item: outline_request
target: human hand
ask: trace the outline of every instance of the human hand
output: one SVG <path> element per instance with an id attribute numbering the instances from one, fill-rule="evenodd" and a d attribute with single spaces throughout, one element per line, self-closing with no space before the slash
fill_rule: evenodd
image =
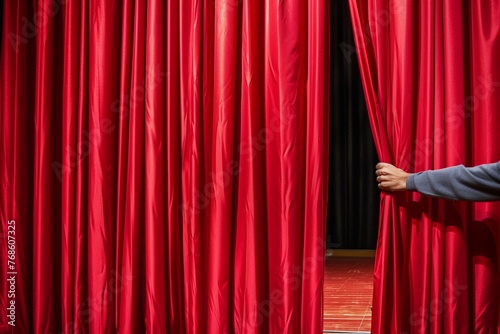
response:
<path id="1" fill-rule="evenodd" d="M 383 190 L 394 191 L 402 191 L 406 190 L 406 181 L 409 174 L 402 170 L 396 167 L 391 164 L 381 162 L 376 165 L 376 173 L 377 177 L 378 187 Z"/>

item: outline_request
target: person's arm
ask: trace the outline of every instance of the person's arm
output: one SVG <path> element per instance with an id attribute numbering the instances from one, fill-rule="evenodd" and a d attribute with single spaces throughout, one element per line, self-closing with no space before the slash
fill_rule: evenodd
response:
<path id="1" fill-rule="evenodd" d="M 409 174 L 389 164 L 383 164 L 377 170 L 378 180 L 380 188 L 386 190 L 401 190 L 401 182 L 399 182 L 399 188 L 394 188 L 392 184 L 398 177 L 405 176 L 404 184 L 406 190 L 417 191 L 425 195 L 456 200 L 485 201 L 489 201 L 500 200 L 500 161 L 496 163 L 486 164 L 467 168 L 462 165 L 436 170 L 420 172 L 415 174 Z"/>

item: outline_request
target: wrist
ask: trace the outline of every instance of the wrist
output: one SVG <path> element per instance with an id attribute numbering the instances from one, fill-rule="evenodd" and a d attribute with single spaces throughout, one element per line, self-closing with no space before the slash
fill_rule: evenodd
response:
<path id="1" fill-rule="evenodd" d="M 409 173 L 406 178 L 406 186 L 405 184 L 406 190 L 408 190 L 412 191 L 416 190 L 415 186 L 414 175 L 416 174 Z"/>

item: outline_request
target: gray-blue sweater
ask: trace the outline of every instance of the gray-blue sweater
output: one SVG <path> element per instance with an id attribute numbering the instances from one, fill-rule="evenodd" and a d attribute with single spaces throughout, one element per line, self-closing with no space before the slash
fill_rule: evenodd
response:
<path id="1" fill-rule="evenodd" d="M 462 165 L 435 170 L 427 171 L 409 175 L 407 180 L 406 187 L 407 190 L 417 191 L 428 196 L 438 197 L 456 200 L 483 201 L 491 201 L 500 200 L 500 161 L 496 163 L 485 164 L 467 168 Z"/>

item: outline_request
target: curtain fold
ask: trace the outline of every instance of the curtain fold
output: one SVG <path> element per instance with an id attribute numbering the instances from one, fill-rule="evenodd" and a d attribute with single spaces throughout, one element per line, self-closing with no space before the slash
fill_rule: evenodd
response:
<path id="1" fill-rule="evenodd" d="M 439 1 L 419 2 L 350 0 L 356 46 L 374 138 L 380 158 L 411 172 L 460 164 L 471 165 L 499 161 L 500 151 L 497 145 L 500 122 L 498 111 L 500 72 L 494 61 L 500 54 L 500 21 L 496 15 L 500 2 L 494 1 L 488 3 Z M 415 193 L 381 194 L 380 226 L 375 268 L 372 333 L 495 333 L 500 330 L 499 307 L 499 241 L 500 207 L 493 203 L 469 203 L 426 198 Z"/>
<path id="2" fill-rule="evenodd" d="M 166 1 L 79 1 L 4 1 L 0 61 L 1 180 L 0 215 L 3 237 L 0 241 L 0 304 L 1 310 L 0 333 L 321 333 L 329 138 L 329 10 L 327 1 L 262 1 L 220 0 Z M 11 270 L 7 270 L 9 225 L 15 225 L 15 261 Z M 12 298 L 8 297 L 10 274 L 15 276 L 15 328 L 6 314 Z"/>

